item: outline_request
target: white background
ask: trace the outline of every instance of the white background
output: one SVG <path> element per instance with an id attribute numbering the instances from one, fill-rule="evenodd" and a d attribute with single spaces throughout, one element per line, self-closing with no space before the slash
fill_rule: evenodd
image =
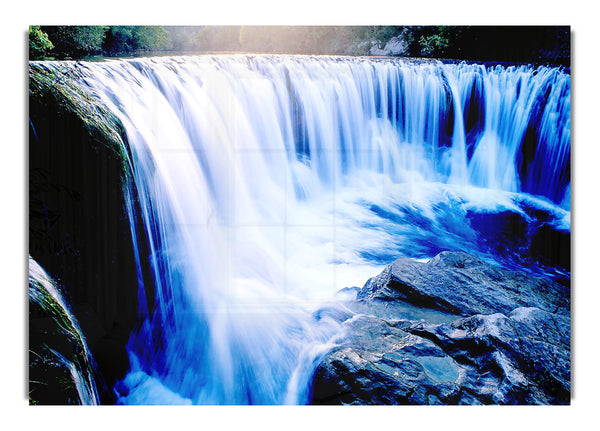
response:
<path id="1" fill-rule="evenodd" d="M 72 429 L 158 429 L 167 431 L 228 429 L 337 430 L 353 429 L 386 430 L 472 429 L 495 430 L 597 429 L 598 343 L 597 319 L 600 282 L 598 210 L 600 166 L 598 162 L 600 113 L 598 106 L 600 77 L 598 64 L 600 33 L 597 10 L 589 0 L 553 1 L 498 0 L 494 1 L 392 0 L 381 1 L 271 0 L 229 0 L 205 1 L 50 0 L 44 1 L 31 0 L 19 3 L 6 1 L 3 5 L 0 44 L 1 101 L 0 180 L 2 195 L 0 231 L 0 289 L 3 299 L 0 306 L 2 337 L 0 355 L 0 420 L 3 429 L 67 430 Z M 27 26 L 38 25 L 147 24 L 161 25 L 256 24 L 307 25 L 570 25 L 572 29 L 572 214 L 573 252 L 572 405 L 567 407 L 217 407 L 29 407 L 27 403 L 27 206 Z"/>

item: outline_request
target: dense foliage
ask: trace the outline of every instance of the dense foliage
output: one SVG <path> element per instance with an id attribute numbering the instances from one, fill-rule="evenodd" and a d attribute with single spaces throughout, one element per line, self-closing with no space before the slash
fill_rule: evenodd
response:
<path id="1" fill-rule="evenodd" d="M 170 49 L 172 45 L 170 34 L 162 26 L 31 26 L 30 31 L 30 58 L 35 59 L 45 56 L 49 56 L 60 59 L 69 58 L 77 59 L 90 56 L 101 55 L 105 56 L 130 55 L 152 51 Z M 46 45 L 43 51 L 36 47 L 41 44 L 37 41 L 46 37 L 51 46 Z M 32 28 L 34 33 L 32 37 Z"/>
<path id="2" fill-rule="evenodd" d="M 110 26 L 106 33 L 103 45 L 103 50 L 106 55 L 121 55 L 136 52 L 140 52 L 158 50 L 170 47 L 170 35 L 163 27 L 155 26 Z"/>
<path id="3" fill-rule="evenodd" d="M 404 31 L 409 47 L 410 55 L 415 56 L 493 61 L 547 62 L 566 65 L 570 64 L 570 27 L 526 26 L 439 26 L 435 27 L 409 27 Z"/>
<path id="4" fill-rule="evenodd" d="M 33 59 L 40 58 L 46 55 L 54 46 L 50 41 L 47 34 L 43 32 L 39 26 L 30 26 L 29 31 L 29 56 Z"/>
<path id="5" fill-rule="evenodd" d="M 164 26 L 31 26 L 30 31 L 30 55 L 32 59 L 48 56 L 56 58 L 80 58 L 93 55 L 118 56 L 165 53 L 251 52 L 256 53 L 295 54 L 372 55 L 378 50 L 382 51 L 393 38 L 402 48 L 393 54 L 402 56 L 493 61 L 529 62 L 543 62 L 566 65 L 570 65 L 570 27 L 528 26 Z"/>
<path id="6" fill-rule="evenodd" d="M 92 55 L 97 55 L 102 53 L 102 46 L 108 26 L 62 26 L 48 27 L 42 26 L 41 30 L 45 32 L 54 46 L 51 53 L 61 58 L 67 57 L 76 58 Z"/>

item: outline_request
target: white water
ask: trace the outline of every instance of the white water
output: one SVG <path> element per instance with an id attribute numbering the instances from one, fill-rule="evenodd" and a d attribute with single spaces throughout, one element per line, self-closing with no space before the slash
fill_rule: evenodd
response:
<path id="1" fill-rule="evenodd" d="M 144 226 L 131 226 L 136 239 L 147 238 L 149 254 L 138 258 L 152 267 L 156 288 L 156 307 L 130 342 L 131 371 L 118 388 L 121 403 L 195 404 L 306 403 L 309 380 L 316 360 L 342 337 L 337 322 L 311 314 L 345 286 L 361 286 L 395 256 L 404 254 L 424 257 L 435 249 L 472 249 L 476 241 L 461 230 L 462 217 L 467 208 L 520 211 L 513 194 L 523 191 L 537 193 L 568 209 L 569 180 L 558 180 L 569 160 L 569 76 L 556 69 L 521 67 L 487 69 L 477 65 L 450 65 L 326 57 L 205 56 L 124 60 L 77 64 L 79 78 L 119 116 L 126 129 L 139 205 L 131 201 L 128 210 L 132 220 L 141 217 Z M 530 119 L 536 109 L 543 111 L 535 158 L 523 179 L 519 174 L 520 150 Z M 477 133 L 469 133 L 465 120 L 470 99 L 478 101 L 484 114 Z M 551 165 L 557 178 L 551 186 L 534 176 Z M 549 204 L 565 220 L 568 213 Z M 423 224 L 416 224 L 409 216 L 419 216 Z"/>

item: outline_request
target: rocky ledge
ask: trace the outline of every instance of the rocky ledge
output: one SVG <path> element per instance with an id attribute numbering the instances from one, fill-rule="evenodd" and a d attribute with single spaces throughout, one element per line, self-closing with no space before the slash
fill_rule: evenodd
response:
<path id="1" fill-rule="evenodd" d="M 498 268 L 465 253 L 443 252 L 426 262 L 403 258 L 386 267 L 380 275 L 369 280 L 362 289 L 357 289 L 356 298 L 345 302 L 346 312 L 326 313 L 342 322 L 346 332 L 343 340 L 323 358 L 314 375 L 312 404 L 570 404 L 570 291 L 568 287 L 550 280 Z"/>

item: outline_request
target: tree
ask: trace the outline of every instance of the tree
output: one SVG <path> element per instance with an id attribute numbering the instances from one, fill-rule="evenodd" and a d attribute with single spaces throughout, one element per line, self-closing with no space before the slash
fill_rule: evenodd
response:
<path id="1" fill-rule="evenodd" d="M 40 26 L 29 26 L 29 59 L 38 59 L 42 58 L 47 55 L 48 51 L 52 50 L 54 46 L 49 39 L 47 34 L 41 30 Z"/>
<path id="2" fill-rule="evenodd" d="M 133 30 L 133 40 L 134 50 L 139 51 L 149 51 L 167 49 L 172 46 L 172 42 L 170 38 L 170 34 L 161 26 L 136 26 Z"/>
<path id="3" fill-rule="evenodd" d="M 42 26 L 41 30 L 46 32 L 50 41 L 54 46 L 54 52 L 58 57 L 63 58 L 69 57 L 74 58 L 79 58 L 85 56 L 102 54 L 102 45 L 108 26 Z"/>
<path id="4" fill-rule="evenodd" d="M 145 52 L 172 48 L 173 44 L 169 32 L 160 26 L 110 26 L 107 31 L 102 47 L 105 55 L 117 55 L 130 54 L 136 52 Z"/>

